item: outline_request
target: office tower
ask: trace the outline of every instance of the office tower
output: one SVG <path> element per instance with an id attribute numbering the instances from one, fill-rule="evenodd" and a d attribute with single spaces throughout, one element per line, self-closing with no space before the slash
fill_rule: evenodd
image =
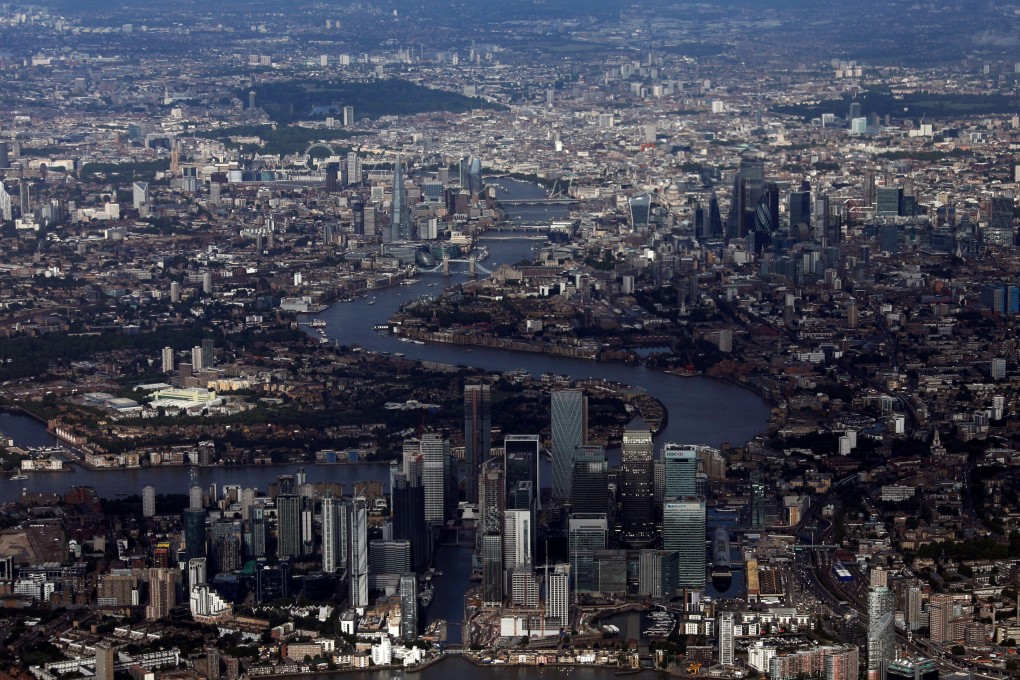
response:
<path id="1" fill-rule="evenodd" d="M 149 203 L 149 187 L 147 182 L 141 182 L 137 181 L 132 183 L 132 205 L 135 210 L 147 210 Z"/>
<path id="2" fill-rule="evenodd" d="M 490 607 L 501 606 L 503 598 L 505 575 L 503 565 L 503 550 L 502 537 L 500 533 L 488 531 L 481 536 L 482 594 L 483 606 Z"/>
<path id="3" fill-rule="evenodd" d="M 475 157 L 471 157 L 462 161 L 462 179 L 461 184 L 463 188 L 467 189 L 472 196 L 475 196 L 482 192 L 484 186 L 482 181 L 481 164 L 480 158 Z"/>
<path id="4" fill-rule="evenodd" d="M 344 127 L 350 127 L 354 126 L 355 122 L 354 107 L 349 105 L 343 107 L 342 112 L 343 123 Z"/>
<path id="5" fill-rule="evenodd" d="M 425 507 L 424 518 L 427 523 L 442 524 L 445 520 L 445 515 L 447 496 L 446 490 L 449 467 L 450 449 L 450 442 L 437 433 L 427 433 L 422 436 L 420 443 L 420 449 L 423 459 L 423 472 L 424 501 Z"/>
<path id="6" fill-rule="evenodd" d="M 549 574 L 546 585 L 546 617 L 552 620 L 562 629 L 569 629 L 570 623 L 570 613 L 569 609 L 570 599 L 570 567 L 566 564 L 556 564 L 553 573 Z"/>
<path id="7" fill-rule="evenodd" d="M 202 489 L 196 485 L 192 485 L 189 489 L 189 508 L 194 509 L 202 509 L 204 505 Z"/>
<path id="8" fill-rule="evenodd" d="M 764 161 L 757 158 L 742 158 L 739 169 L 735 175 L 730 209 L 727 226 L 727 238 L 744 238 L 752 231 L 755 213 L 764 188 Z"/>
<path id="9" fill-rule="evenodd" d="M 0 181 L 0 220 L 7 221 L 13 220 L 13 207 L 12 198 L 6 187 L 2 181 Z"/>
<path id="10" fill-rule="evenodd" d="M 572 514 L 568 521 L 568 553 L 571 570 L 574 581 L 574 589 L 578 592 L 590 592 L 598 590 L 598 573 L 594 558 L 594 552 L 605 549 L 607 544 L 608 526 L 606 514 L 602 513 Z"/>
<path id="11" fill-rule="evenodd" d="M 752 529 L 759 530 L 765 528 L 765 485 L 760 471 L 756 470 L 751 473 L 751 494 L 750 525 Z"/>
<path id="12" fill-rule="evenodd" d="M 719 664 L 725 666 L 732 666 L 735 660 L 734 653 L 734 612 L 730 611 L 719 612 L 718 627 L 718 656 Z"/>
<path id="13" fill-rule="evenodd" d="M 114 673 L 115 657 L 114 650 L 107 642 L 100 642 L 95 644 L 95 663 L 94 668 L 95 672 L 94 676 L 95 680 L 114 680 Z"/>
<path id="14" fill-rule="evenodd" d="M 174 350 L 170 347 L 164 347 L 161 352 L 162 372 L 172 372 L 174 369 Z"/>
<path id="15" fill-rule="evenodd" d="M 154 487 L 150 485 L 146 485 L 142 491 L 142 509 L 143 517 L 150 518 L 155 516 L 156 506 L 156 491 Z"/>
<path id="16" fill-rule="evenodd" d="M 467 384 L 464 389 L 464 432 L 465 446 L 464 459 L 466 472 L 465 485 L 467 503 L 478 503 L 478 481 L 481 467 L 491 454 L 491 386 L 484 384 Z"/>
<path id="17" fill-rule="evenodd" d="M 651 432 L 644 420 L 639 416 L 630 422 L 624 431 L 621 449 L 622 503 L 621 525 L 623 542 L 637 548 L 648 545 L 654 538 L 655 517 L 653 467 L 653 442 Z"/>
<path id="18" fill-rule="evenodd" d="M 406 642 L 418 638 L 418 622 L 419 616 L 418 607 L 417 576 L 413 573 L 406 573 L 401 576 L 399 583 L 399 592 L 401 617 L 400 626 L 400 635 Z"/>
<path id="19" fill-rule="evenodd" d="M 724 237 L 725 233 L 723 226 L 719 204 L 718 197 L 714 189 L 709 198 L 707 219 L 708 225 L 708 235 L 712 238 L 720 238 Z"/>
<path id="20" fill-rule="evenodd" d="M 595 552 L 594 557 L 595 567 L 598 579 L 598 585 L 596 590 L 603 594 L 612 596 L 623 595 L 628 592 L 628 550 L 601 550 Z"/>
<path id="21" fill-rule="evenodd" d="M 664 488 L 663 495 L 667 499 L 697 495 L 697 470 L 698 466 L 697 453 L 697 447 L 689 445 L 681 445 L 673 443 L 665 443 L 662 455 L 664 467 Z"/>
<path id="22" fill-rule="evenodd" d="M 393 240 L 407 241 L 412 238 L 411 212 L 408 203 L 406 188 L 404 182 L 402 162 L 399 155 L 394 166 L 392 185 L 391 234 Z"/>
<path id="23" fill-rule="evenodd" d="M 702 240 L 710 237 L 707 210 L 700 202 L 696 203 L 692 214 L 694 235 L 697 239 Z"/>
<path id="24" fill-rule="evenodd" d="M 862 190 L 864 206 L 869 207 L 875 204 L 877 196 L 877 189 L 875 173 L 871 171 L 866 171 L 864 174 Z"/>
<path id="25" fill-rule="evenodd" d="M 146 608 L 146 618 L 150 620 L 159 620 L 169 615 L 170 610 L 176 606 L 176 572 L 172 569 L 161 567 L 156 567 L 148 569 L 149 604 Z"/>
<path id="26" fill-rule="evenodd" d="M 670 599 L 674 596 L 678 579 L 679 557 L 676 552 L 661 550 L 640 550 L 638 556 L 638 595 L 655 599 Z"/>
<path id="27" fill-rule="evenodd" d="M 425 520 L 425 502 L 424 489 L 419 480 L 412 484 L 404 473 L 399 473 L 394 476 L 391 488 L 393 533 L 395 539 L 409 541 L 411 550 L 411 568 L 416 571 L 424 569 L 428 558 L 428 537 Z"/>
<path id="28" fill-rule="evenodd" d="M 994 196 L 988 199 L 988 227 L 991 229 L 1012 229 L 1014 217 L 1014 201 L 1013 196 Z"/>
<path id="29" fill-rule="evenodd" d="M 896 187 L 878 187 L 876 193 L 877 195 L 875 212 L 876 216 L 898 216 L 902 214 L 903 194 L 903 189 Z"/>
<path id="30" fill-rule="evenodd" d="M 648 194 L 643 194 L 634 196 L 629 199 L 630 226 L 632 230 L 647 227 L 649 222 L 651 207 L 651 196 Z"/>
<path id="31" fill-rule="evenodd" d="M 8 142 L 0 141 L 0 168 L 10 168 L 10 160 L 9 147 Z"/>
<path id="32" fill-rule="evenodd" d="M 507 490 L 506 509 L 526 509 L 530 511 L 535 505 L 536 492 L 530 481 L 519 481 L 515 488 Z"/>
<path id="33" fill-rule="evenodd" d="M 810 240 L 811 228 L 811 217 L 812 203 L 809 183 L 805 180 L 802 184 L 799 191 L 790 192 L 789 203 L 790 235 L 800 241 Z"/>
<path id="34" fill-rule="evenodd" d="M 189 508 L 184 510 L 183 521 L 184 525 L 186 560 L 206 556 L 206 511 L 201 508 Z"/>
<path id="35" fill-rule="evenodd" d="M 378 235 L 377 221 L 376 216 L 377 212 L 375 206 L 366 206 L 364 209 L 364 235 L 367 237 L 374 237 Z"/>
<path id="36" fill-rule="evenodd" d="M 895 594 L 887 587 L 881 586 L 873 586 L 868 589 L 867 603 L 868 607 L 867 656 L 868 680 L 874 680 L 881 677 L 884 663 L 893 660 L 895 653 L 895 626 L 894 617 L 896 606 Z"/>
<path id="37" fill-rule="evenodd" d="M 587 445 L 575 448 L 572 460 L 573 468 L 570 495 L 571 513 L 606 513 L 608 509 L 608 464 L 603 446 Z"/>
<path id="38" fill-rule="evenodd" d="M 346 174 L 348 185 L 359 186 L 362 182 L 362 163 L 356 152 L 351 151 L 347 154 L 345 162 L 346 164 Z"/>
<path id="39" fill-rule="evenodd" d="M 256 582 L 255 587 L 255 598 L 257 603 L 271 602 L 275 600 L 284 599 L 290 597 L 290 565 L 289 560 L 284 560 L 273 566 L 267 565 L 264 559 L 260 559 L 255 569 Z"/>
<path id="40" fill-rule="evenodd" d="M 340 162 L 334 161 L 326 164 L 324 173 L 325 184 L 324 188 L 327 193 L 333 194 L 339 191 L 342 170 Z M 330 240 L 326 239 L 327 243 Z"/>
<path id="41" fill-rule="evenodd" d="M 373 575 L 399 575 L 410 571 L 410 543 L 406 540 L 374 540 L 369 542 L 369 572 Z"/>
<path id="42" fill-rule="evenodd" d="M 530 482 L 532 488 L 535 492 L 533 501 L 533 509 L 537 511 L 540 507 L 540 462 L 539 458 L 540 450 L 540 440 L 538 435 L 507 435 L 504 440 L 504 478 L 507 507 L 511 508 L 510 501 L 512 493 L 522 481 Z"/>
<path id="43" fill-rule="evenodd" d="M 344 512 L 345 507 L 341 500 L 327 493 L 322 502 L 322 571 L 328 574 L 336 573 L 341 567 L 344 558 L 343 543 L 342 539 L 344 534 L 342 527 L 345 521 Z"/>
<path id="44" fill-rule="evenodd" d="M 355 235 L 361 236 L 365 235 L 365 206 L 364 201 L 356 197 L 352 197 L 349 203 L 352 213 L 353 222 L 352 226 Z"/>
<path id="45" fill-rule="evenodd" d="M 573 468 L 573 457 L 575 449 L 587 443 L 587 398 L 582 390 L 577 389 L 557 390 L 551 393 L 551 428 L 553 475 L 552 494 L 554 499 L 564 502 L 571 498 L 571 491 Z"/>
<path id="46" fill-rule="evenodd" d="M 754 240 L 754 251 L 760 253 L 771 243 L 773 234 L 779 229 L 779 193 L 778 186 L 773 182 L 763 183 L 763 187 L 754 211 L 751 230 Z"/>
<path id="47" fill-rule="evenodd" d="M 368 576 L 369 572 L 368 557 L 368 528 L 367 505 L 364 500 L 356 499 L 347 503 L 347 525 L 349 592 L 349 605 L 361 611 L 368 606 Z"/>
<path id="48" fill-rule="evenodd" d="M 277 557 L 283 559 L 301 556 L 301 511 L 302 507 L 301 500 L 298 496 L 288 494 L 279 496 L 276 500 L 277 512 Z"/>
<path id="49" fill-rule="evenodd" d="M 30 185 L 23 179 L 19 185 L 19 204 L 20 214 L 22 218 L 27 218 L 32 215 L 31 204 L 31 192 Z"/>
<path id="50" fill-rule="evenodd" d="M 656 510 L 657 514 L 661 512 L 661 509 L 664 498 L 665 486 L 665 462 L 661 459 L 653 461 L 653 490 Z"/>
<path id="51" fill-rule="evenodd" d="M 211 338 L 204 338 L 201 343 L 201 348 L 202 366 L 207 369 L 213 368 L 215 364 L 215 349 L 214 340 Z"/>
<path id="52" fill-rule="evenodd" d="M 668 551 L 676 551 L 679 555 L 678 587 L 699 589 L 704 587 L 706 578 L 706 505 L 703 497 L 687 497 L 680 499 L 668 499 L 664 502 L 663 517 L 663 548 Z"/>
<path id="53" fill-rule="evenodd" d="M 503 568 L 509 571 L 519 566 L 532 564 L 533 556 L 535 529 L 531 510 L 506 510 L 504 514 L 503 539 Z"/>
<path id="54" fill-rule="evenodd" d="M 894 254 L 898 252 L 899 246 L 900 229 L 896 224 L 890 223 L 879 225 L 878 236 L 878 245 L 880 251 Z"/>
<path id="55" fill-rule="evenodd" d="M 202 371 L 205 367 L 203 360 L 202 348 L 199 346 L 194 346 L 191 351 L 191 361 L 194 371 Z"/>

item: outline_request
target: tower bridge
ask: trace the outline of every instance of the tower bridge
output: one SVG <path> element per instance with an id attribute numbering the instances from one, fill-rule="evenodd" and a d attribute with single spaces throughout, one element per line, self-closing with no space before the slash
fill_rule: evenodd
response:
<path id="1" fill-rule="evenodd" d="M 479 271 L 487 275 L 491 275 L 492 271 L 479 263 L 475 257 L 471 256 L 470 258 L 450 258 L 446 257 L 437 266 L 430 268 L 418 267 L 418 273 L 423 274 L 441 274 L 445 276 L 450 276 L 450 263 L 466 263 L 469 267 L 469 274 L 475 276 Z"/>

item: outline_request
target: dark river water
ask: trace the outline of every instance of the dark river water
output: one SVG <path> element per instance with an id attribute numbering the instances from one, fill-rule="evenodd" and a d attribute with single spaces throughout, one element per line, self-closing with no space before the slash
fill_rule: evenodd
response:
<path id="1" fill-rule="evenodd" d="M 536 377 L 544 373 L 565 374 L 574 379 L 601 378 L 640 387 L 663 403 L 668 412 L 668 424 L 656 441 L 719 445 L 724 442 L 741 445 L 761 431 L 769 414 L 769 404 L 754 393 L 734 385 L 702 377 L 676 377 L 639 365 L 605 363 L 491 349 L 412 344 L 373 329 L 385 323 L 400 305 L 416 297 L 436 294 L 444 287 L 467 279 L 466 265 L 453 265 L 453 276 L 422 275 L 419 284 L 381 289 L 353 302 L 338 303 L 317 316 L 326 322 L 326 335 L 343 345 L 360 346 L 367 351 L 404 353 L 408 358 L 501 371 L 524 369 Z M 0 478 L 0 501 L 14 500 L 23 490 L 63 492 L 70 484 L 92 485 L 102 497 L 140 493 L 143 485 L 152 484 L 162 493 L 186 493 L 189 485 L 233 484 L 264 489 L 279 475 L 295 473 L 301 465 L 277 467 L 178 468 L 102 471 L 78 469 L 68 473 L 30 473 L 28 480 L 12 481 Z M 437 579 L 437 594 L 425 618 L 447 620 L 449 642 L 460 642 L 460 622 L 463 617 L 463 594 L 469 585 L 471 550 L 467 547 L 444 547 L 438 551 L 437 566 L 445 575 Z M 451 658 L 415 675 L 423 680 L 437 680 L 451 672 L 468 678 L 498 675 L 509 680 L 540 675 L 559 676 L 557 669 L 477 668 L 463 659 Z M 342 481 L 349 486 L 359 480 L 388 480 L 388 464 L 303 465 L 309 482 Z M 481 240 L 491 254 L 482 265 L 490 270 L 503 263 L 515 263 L 532 258 L 545 240 L 504 235 Z M 0 431 L 24 446 L 52 445 L 53 441 L 41 423 L 22 415 L 0 413 Z M 562 219 L 565 209 L 557 206 L 523 207 L 514 210 L 522 220 Z M 502 178 L 505 196 L 537 197 L 541 190 Z M 583 680 L 608 677 L 614 671 L 579 667 L 565 672 Z M 393 672 L 358 672 L 359 679 L 390 680 Z M 731 597 L 744 583 L 737 574 L 733 588 L 722 596 Z M 626 626 L 637 629 L 641 624 L 636 615 Z M 619 453 L 610 451 L 610 462 L 619 463 Z"/>

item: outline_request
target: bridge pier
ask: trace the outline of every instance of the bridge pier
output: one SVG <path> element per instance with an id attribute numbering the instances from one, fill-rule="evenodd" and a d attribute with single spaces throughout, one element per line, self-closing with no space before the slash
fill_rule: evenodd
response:
<path id="1" fill-rule="evenodd" d="M 473 277 L 477 276 L 476 267 L 476 256 L 472 254 L 469 259 L 469 274 Z"/>
<path id="2" fill-rule="evenodd" d="M 450 262 L 449 257 L 444 255 L 442 266 L 442 273 L 445 277 L 450 275 Z"/>

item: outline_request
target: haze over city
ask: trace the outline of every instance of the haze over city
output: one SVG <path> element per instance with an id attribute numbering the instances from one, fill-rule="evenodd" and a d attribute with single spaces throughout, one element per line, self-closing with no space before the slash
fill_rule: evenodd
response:
<path id="1" fill-rule="evenodd" d="M 345 674 L 354 680 L 577 674 L 585 680 L 621 675 L 799 680 L 1014 678 L 1020 669 L 1020 392 L 1018 204 L 1020 122 L 1020 4 L 1005 2 L 946 3 L 761 1 L 681 2 L 266 2 L 0 1 L 0 680 L 212 680 Z"/>

